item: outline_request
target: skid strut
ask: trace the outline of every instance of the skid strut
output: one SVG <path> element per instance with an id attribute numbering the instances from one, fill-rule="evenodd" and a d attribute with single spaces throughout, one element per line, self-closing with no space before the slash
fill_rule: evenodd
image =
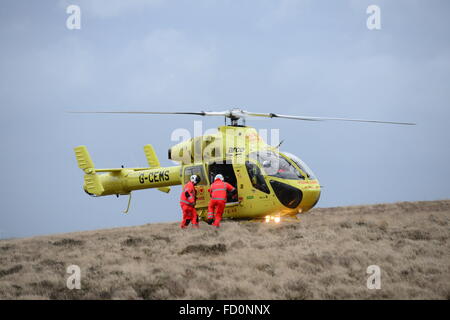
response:
<path id="1" fill-rule="evenodd" d="M 127 207 L 125 211 L 122 212 L 125 214 L 127 214 L 129 210 L 131 202 L 132 194 L 130 191 L 129 196 L 128 203 Z"/>

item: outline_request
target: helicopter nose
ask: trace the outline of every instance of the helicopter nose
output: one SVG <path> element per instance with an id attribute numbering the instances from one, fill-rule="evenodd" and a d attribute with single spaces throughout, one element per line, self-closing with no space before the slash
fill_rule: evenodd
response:
<path id="1" fill-rule="evenodd" d="M 318 202 L 320 198 L 321 192 L 320 188 L 319 190 L 316 190 L 313 194 L 313 198 L 315 199 L 313 204 L 312 207 L 314 207 Z"/>

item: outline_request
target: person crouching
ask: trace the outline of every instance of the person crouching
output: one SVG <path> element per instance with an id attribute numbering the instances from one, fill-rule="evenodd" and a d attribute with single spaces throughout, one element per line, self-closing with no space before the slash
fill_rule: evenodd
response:
<path id="1" fill-rule="evenodd" d="M 182 189 L 180 200 L 180 204 L 182 211 L 182 221 L 180 227 L 185 229 L 192 221 L 192 226 L 198 228 L 198 216 L 195 208 L 196 200 L 196 191 L 195 187 L 200 181 L 200 177 L 196 175 L 191 175 L 189 183 L 188 181 Z"/>

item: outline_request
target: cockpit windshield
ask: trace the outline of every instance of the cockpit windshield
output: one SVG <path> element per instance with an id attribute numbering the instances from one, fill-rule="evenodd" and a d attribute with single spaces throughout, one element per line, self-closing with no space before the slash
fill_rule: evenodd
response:
<path id="1" fill-rule="evenodd" d="M 284 179 L 301 180 L 305 179 L 298 169 L 297 169 L 283 157 L 281 155 L 269 150 L 254 152 L 249 155 L 249 158 L 255 160 L 260 164 L 267 175 Z"/>
<path id="2" fill-rule="evenodd" d="M 316 179 L 316 178 L 313 172 L 301 159 L 294 155 L 290 153 L 286 152 L 282 152 L 283 154 L 291 160 L 299 167 L 302 172 L 306 174 L 309 179 Z"/>

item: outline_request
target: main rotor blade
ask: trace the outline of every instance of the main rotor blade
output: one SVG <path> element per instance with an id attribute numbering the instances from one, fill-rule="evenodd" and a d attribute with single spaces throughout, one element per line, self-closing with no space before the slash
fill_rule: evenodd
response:
<path id="1" fill-rule="evenodd" d="M 406 125 L 415 125 L 415 123 L 401 122 L 387 121 L 373 120 L 359 119 L 337 118 L 318 117 L 300 116 L 284 115 L 272 113 L 257 113 L 242 111 L 243 114 L 249 116 L 257 117 L 280 118 L 299 120 L 312 121 L 325 121 L 329 120 L 334 121 L 346 121 L 357 122 L 380 123 L 389 124 Z"/>
<path id="2" fill-rule="evenodd" d="M 203 111 L 197 112 L 161 112 L 139 111 L 69 111 L 69 113 L 93 114 L 180 114 L 189 115 L 210 116 L 226 116 L 230 113 L 225 111 L 223 112 L 207 112 Z"/>
<path id="3" fill-rule="evenodd" d="M 189 112 L 165 112 L 153 111 L 155 112 L 147 111 L 73 111 L 68 113 L 100 114 L 158 114 L 187 115 L 210 116 L 222 116 L 233 119 L 237 119 L 245 117 L 256 117 L 279 118 L 308 121 L 344 121 L 355 122 L 378 123 L 402 125 L 415 125 L 415 123 L 403 122 L 386 121 L 374 120 L 358 119 L 338 118 L 318 117 L 302 116 L 286 115 L 271 113 L 256 113 L 238 109 L 233 109 L 228 111 L 221 111 L 217 112 L 211 111 Z"/>

